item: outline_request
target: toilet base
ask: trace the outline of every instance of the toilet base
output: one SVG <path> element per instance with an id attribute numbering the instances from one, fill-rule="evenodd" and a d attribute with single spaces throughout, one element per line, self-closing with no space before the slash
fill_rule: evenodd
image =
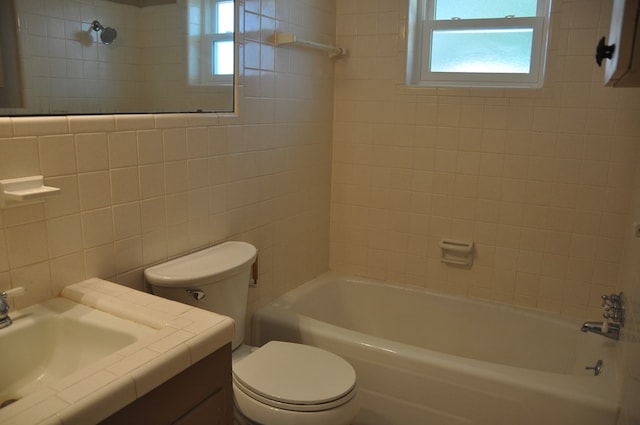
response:
<path id="1" fill-rule="evenodd" d="M 244 423 L 240 421 L 238 425 L 348 425 L 352 424 L 360 409 L 360 402 L 357 394 L 346 403 L 338 407 L 328 410 L 309 412 L 294 411 L 278 409 L 261 403 L 251 398 L 241 390 L 233 383 L 234 407 L 234 416 L 244 420 Z M 261 418 L 259 423 L 250 418 Z"/>
<path id="2" fill-rule="evenodd" d="M 233 412 L 234 414 L 234 420 L 233 424 L 236 425 L 262 425 L 248 419 L 247 417 L 246 419 L 234 404 Z"/>

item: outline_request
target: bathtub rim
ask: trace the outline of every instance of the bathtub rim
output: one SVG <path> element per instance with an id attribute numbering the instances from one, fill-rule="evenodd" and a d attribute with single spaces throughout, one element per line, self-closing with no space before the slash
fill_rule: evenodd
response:
<path id="1" fill-rule="evenodd" d="M 275 299 L 264 305 L 277 305 L 281 301 L 286 301 L 285 306 L 289 306 L 304 294 L 313 290 L 315 286 L 318 286 L 327 281 L 335 280 L 339 280 L 347 282 L 352 282 L 381 287 L 392 287 L 397 290 L 418 293 L 426 293 L 432 296 L 451 301 L 459 302 L 465 304 L 477 304 L 487 306 L 497 310 L 514 312 L 539 319 L 548 322 L 560 323 L 564 325 L 569 324 L 580 330 L 580 320 L 556 313 L 544 311 L 525 306 L 512 305 L 484 299 L 473 298 L 436 291 L 431 289 L 414 285 L 407 285 L 391 281 L 384 281 L 372 278 L 347 274 L 333 271 L 327 271 L 311 279 L 279 296 Z"/>
<path id="2" fill-rule="evenodd" d="M 519 387 L 552 394 L 578 402 L 586 403 L 606 409 L 619 409 L 621 391 L 620 391 L 617 365 L 618 359 L 613 351 L 618 347 L 613 347 L 606 353 L 605 364 L 611 372 L 596 377 L 592 375 L 578 376 L 506 365 L 444 353 L 368 334 L 331 324 L 296 312 L 293 308 L 295 301 L 325 282 L 338 279 L 347 282 L 353 282 L 423 293 L 452 300 L 456 302 L 477 303 L 533 316 L 542 320 L 566 324 L 574 321 L 563 316 L 518 306 L 514 306 L 431 291 L 425 288 L 408 286 L 330 271 L 322 274 L 289 291 L 258 309 L 252 317 L 252 343 L 257 344 L 261 343 L 257 322 L 267 317 L 272 321 L 303 330 L 301 334 L 312 332 L 323 338 L 336 340 L 341 346 L 348 347 L 350 343 L 379 361 L 399 352 L 406 355 L 411 364 L 403 366 L 393 365 L 397 369 L 410 370 L 423 362 L 425 353 L 429 355 L 428 359 L 431 366 L 446 372 L 464 372 L 476 379 L 505 383 Z M 599 380 L 597 385 L 591 385 L 594 378 Z M 579 332 L 578 324 L 575 332 Z"/>

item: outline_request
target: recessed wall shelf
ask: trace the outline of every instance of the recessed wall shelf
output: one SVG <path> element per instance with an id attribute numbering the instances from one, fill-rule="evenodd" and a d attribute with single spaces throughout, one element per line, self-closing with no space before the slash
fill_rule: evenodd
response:
<path id="1" fill-rule="evenodd" d="M 334 58 L 346 55 L 347 51 L 346 49 L 339 47 L 306 40 L 299 38 L 294 34 L 275 31 L 273 37 L 273 42 L 275 46 L 287 45 L 314 49 L 328 52 L 330 58 Z"/>
<path id="2" fill-rule="evenodd" d="M 60 194 L 60 189 L 55 187 L 45 186 L 43 176 L 30 176 L 20 178 L 0 180 L 0 207 L 8 207 L 28 203 L 41 201 L 50 196 Z"/>

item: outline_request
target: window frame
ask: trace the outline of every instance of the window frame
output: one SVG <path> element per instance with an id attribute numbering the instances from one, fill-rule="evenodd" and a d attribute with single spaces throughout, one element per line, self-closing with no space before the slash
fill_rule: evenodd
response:
<path id="1" fill-rule="evenodd" d="M 233 72 L 230 74 L 215 74 L 215 65 L 214 61 L 215 57 L 215 42 L 234 41 L 234 32 L 219 33 L 217 27 L 217 22 L 218 18 L 217 13 L 219 3 L 227 2 L 229 0 L 205 0 L 207 6 L 204 13 L 205 21 L 203 24 L 204 31 L 202 35 L 201 48 L 201 73 L 203 81 L 215 85 L 233 85 Z M 235 57 L 231 60 L 235 61 Z"/>
<path id="2" fill-rule="evenodd" d="M 217 33 L 217 5 L 230 0 L 195 0 L 194 5 L 199 8 L 199 21 L 198 26 L 199 30 L 198 34 L 192 34 L 190 44 L 194 47 L 198 54 L 197 58 L 190 60 L 192 71 L 190 71 L 190 82 L 193 85 L 212 86 L 232 86 L 234 83 L 234 75 L 235 71 L 229 74 L 215 74 L 215 68 L 214 57 L 215 43 L 231 41 L 235 44 L 235 32 Z M 235 14 L 238 12 L 234 9 L 234 22 L 236 19 Z M 197 62 L 197 66 L 193 67 L 193 62 Z M 231 60 L 233 60 L 235 69 L 235 57 Z M 236 55 L 234 46 L 234 56 Z"/>
<path id="3" fill-rule="evenodd" d="M 409 25 L 408 31 L 407 68 L 406 83 L 413 86 L 446 87 L 488 87 L 511 88 L 539 88 L 543 86 L 548 42 L 551 0 L 538 0 L 536 17 L 513 17 L 482 19 L 460 19 L 434 20 L 436 0 L 410 0 L 408 19 Z M 522 28 L 533 29 L 533 34 L 530 73 L 509 73 L 433 72 L 429 70 L 431 59 L 431 42 L 433 31 L 437 30 L 484 29 L 520 29 Z"/>

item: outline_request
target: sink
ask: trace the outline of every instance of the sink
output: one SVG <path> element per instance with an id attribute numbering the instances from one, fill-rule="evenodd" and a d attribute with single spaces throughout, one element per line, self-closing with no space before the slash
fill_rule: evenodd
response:
<path id="1" fill-rule="evenodd" d="M 129 405 L 136 403 L 155 389 L 231 342 L 235 333 L 233 319 L 163 298 L 96 277 L 64 286 L 60 296 L 26 308 L 9 311 L 13 324 L 0 330 L 0 425 L 47 425 L 99 423 Z"/>
<path id="2" fill-rule="evenodd" d="M 51 299 L 24 309 L 9 311 L 14 324 L 6 328 L 0 330 L 0 408 L 8 405 L 35 392 L 51 383 L 58 381 L 156 332 L 155 329 L 130 321 L 122 319 L 65 298 L 60 297 Z"/>

